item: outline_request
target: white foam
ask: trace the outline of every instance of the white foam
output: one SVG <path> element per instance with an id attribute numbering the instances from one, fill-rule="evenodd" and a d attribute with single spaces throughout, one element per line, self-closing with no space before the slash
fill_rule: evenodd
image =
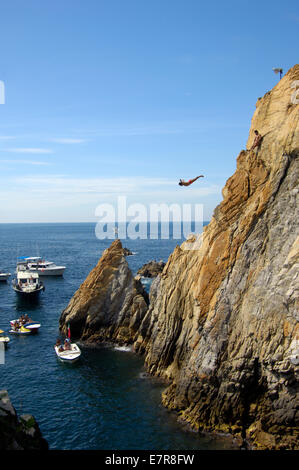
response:
<path id="1" fill-rule="evenodd" d="M 118 351 L 129 352 L 133 351 L 132 350 L 132 347 L 130 346 L 114 346 L 114 349 Z"/>

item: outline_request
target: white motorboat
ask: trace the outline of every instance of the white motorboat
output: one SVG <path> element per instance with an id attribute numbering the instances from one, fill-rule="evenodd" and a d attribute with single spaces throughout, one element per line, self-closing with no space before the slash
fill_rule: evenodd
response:
<path id="1" fill-rule="evenodd" d="M 75 343 L 69 343 L 69 349 L 67 349 L 61 345 L 55 345 L 54 348 L 57 356 L 61 361 L 70 363 L 75 361 L 78 360 L 81 355 L 81 351 L 77 344 Z"/>
<path id="2" fill-rule="evenodd" d="M 62 276 L 66 267 L 64 266 L 58 266 L 53 262 L 44 260 L 40 257 L 26 257 L 28 258 L 24 258 L 28 265 L 28 269 L 32 272 L 36 272 L 41 276 Z"/>
<path id="3" fill-rule="evenodd" d="M 5 348 L 7 346 L 10 340 L 11 339 L 7 336 L 3 336 L 4 332 L 3 330 L 0 330 L 0 344 L 4 344 Z"/>
<path id="4" fill-rule="evenodd" d="M 9 273 L 5 273 L 1 271 L 0 272 L 0 281 L 7 281 L 11 274 Z"/>
<path id="5" fill-rule="evenodd" d="M 16 275 L 16 279 L 13 279 L 12 284 L 13 289 L 18 293 L 28 297 L 31 296 L 35 296 L 45 289 L 43 284 L 40 280 L 37 272 L 29 272 L 27 262 L 23 259 L 22 261 L 18 261 L 17 266 Z"/>

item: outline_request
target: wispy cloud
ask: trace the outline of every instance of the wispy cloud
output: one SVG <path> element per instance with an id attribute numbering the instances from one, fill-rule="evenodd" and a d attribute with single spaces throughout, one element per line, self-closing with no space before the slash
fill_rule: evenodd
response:
<path id="1" fill-rule="evenodd" d="M 225 130 L 228 129 L 242 129 L 246 126 L 241 122 L 227 120 L 227 117 L 223 118 L 219 117 L 204 117 L 196 119 L 187 119 L 183 121 L 166 121 L 141 124 L 137 123 L 127 124 L 117 124 L 111 125 L 99 124 L 98 129 L 77 128 L 76 131 L 93 138 L 100 137 L 124 137 L 166 135 L 200 134 L 212 131 L 214 132 L 219 129 Z M 191 96 L 191 92 L 186 92 L 186 96 Z"/>
<path id="2" fill-rule="evenodd" d="M 121 194 L 124 194 L 138 202 L 142 199 L 149 201 L 157 200 L 180 201 L 184 202 L 191 198 L 203 198 L 212 195 L 221 194 L 221 186 L 214 184 L 201 184 L 197 187 L 193 187 L 191 192 L 188 188 L 180 188 L 176 180 L 161 178 L 148 178 L 144 177 L 132 178 L 73 178 L 62 175 L 34 175 L 14 178 L 14 182 L 18 188 L 23 188 L 28 192 L 55 198 L 61 203 L 61 196 L 78 200 L 79 205 L 86 201 L 98 200 L 98 198 L 105 198 L 109 199 L 114 198 Z"/>
<path id="3" fill-rule="evenodd" d="M 127 193 L 137 193 L 142 189 L 156 187 L 164 188 L 178 183 L 174 181 L 160 178 L 126 178 L 73 178 L 62 175 L 38 175 L 34 176 L 27 176 L 14 178 L 18 185 L 28 185 L 32 191 L 42 191 L 69 194 L 74 194 L 92 193 L 96 195 Z"/>
<path id="4" fill-rule="evenodd" d="M 178 204 L 182 206 L 186 204 L 209 204 L 210 196 L 213 201 L 221 199 L 221 187 L 215 184 L 205 182 L 191 188 L 180 188 L 175 180 L 160 178 L 141 177 L 137 178 L 74 178 L 61 174 L 40 174 L 12 178 L 6 181 L 4 186 L 0 187 L 0 197 L 2 214 L 1 221 L 69 221 L 96 220 L 96 210 L 100 204 L 108 204 L 117 210 L 118 196 L 126 196 L 126 207 L 133 209 L 135 205 L 142 206 L 148 210 L 151 204 Z M 22 199 L 22 204 L 31 209 L 25 213 L 20 209 L 18 203 Z"/>
<path id="5" fill-rule="evenodd" d="M 13 136 L 0 135 L 0 141 L 4 141 L 11 140 L 16 138 L 17 137 Z"/>
<path id="6" fill-rule="evenodd" d="M 86 142 L 86 139 L 70 138 L 54 138 L 49 140 L 52 142 L 66 144 L 77 144 Z"/>
<path id="7" fill-rule="evenodd" d="M 42 148 L 31 148 L 27 147 L 25 148 L 10 148 L 2 149 L 2 151 L 7 152 L 13 153 L 32 154 L 49 154 L 54 152 L 50 149 Z"/>
<path id="8" fill-rule="evenodd" d="M 20 159 L 0 159 L 0 163 L 24 164 L 29 165 L 45 166 L 50 165 L 50 163 L 41 161 L 26 160 Z"/>

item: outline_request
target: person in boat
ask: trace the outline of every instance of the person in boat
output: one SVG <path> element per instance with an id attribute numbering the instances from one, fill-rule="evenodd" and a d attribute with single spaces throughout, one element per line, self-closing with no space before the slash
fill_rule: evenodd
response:
<path id="1" fill-rule="evenodd" d="M 66 339 L 64 343 L 64 350 L 69 350 L 71 349 L 70 340 L 68 339 Z"/>
<path id="2" fill-rule="evenodd" d="M 187 182 L 181 179 L 180 180 L 178 184 L 181 186 L 188 186 L 195 182 L 198 179 L 202 177 L 204 177 L 204 175 L 200 175 L 193 179 L 191 179 L 188 181 Z"/>
<path id="3" fill-rule="evenodd" d="M 58 338 L 56 342 L 55 347 L 58 347 L 58 351 L 60 352 L 64 351 L 64 349 L 62 345 L 61 346 L 61 342 L 59 338 Z"/>
<path id="4" fill-rule="evenodd" d="M 257 131 L 259 130 L 255 130 L 254 132 L 255 134 L 255 138 L 253 144 L 249 150 L 251 151 L 254 150 L 254 149 L 259 147 L 263 138 L 261 134 Z"/>

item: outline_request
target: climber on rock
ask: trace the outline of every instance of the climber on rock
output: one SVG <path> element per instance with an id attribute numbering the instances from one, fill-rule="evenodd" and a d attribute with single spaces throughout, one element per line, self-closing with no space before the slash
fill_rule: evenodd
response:
<path id="1" fill-rule="evenodd" d="M 205 176 L 201 175 L 193 179 L 188 180 L 190 181 L 185 182 L 184 180 L 180 179 L 179 183 L 177 183 L 181 186 L 188 186 L 195 182 L 198 178 L 204 177 Z"/>
<path id="2" fill-rule="evenodd" d="M 255 149 L 253 148 L 258 148 L 260 145 L 263 138 L 261 134 L 256 130 L 254 131 L 255 135 L 255 138 L 253 144 L 249 150 L 251 151 Z"/>

